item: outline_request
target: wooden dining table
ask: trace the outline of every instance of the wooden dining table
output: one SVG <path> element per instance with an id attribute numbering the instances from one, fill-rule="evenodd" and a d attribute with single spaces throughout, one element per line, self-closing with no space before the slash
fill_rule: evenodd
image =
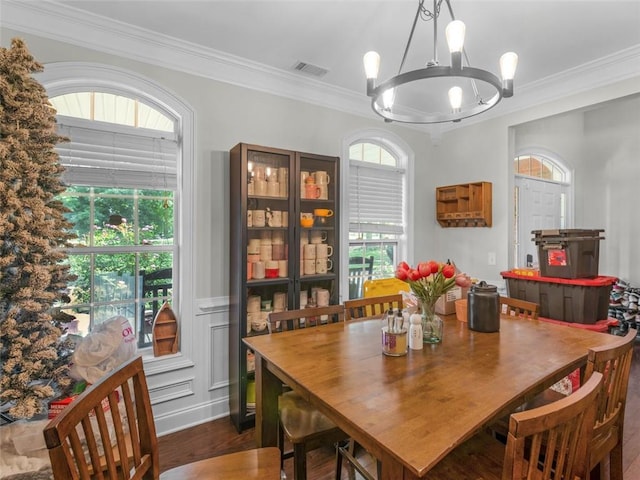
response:
<path id="1" fill-rule="evenodd" d="M 284 383 L 301 395 L 380 461 L 383 480 L 406 480 L 424 477 L 431 468 L 463 441 L 586 363 L 588 349 L 614 342 L 615 336 L 538 321 L 502 316 L 500 323 L 500 332 L 482 333 L 469 330 L 467 324 L 445 316 L 444 340 L 439 344 L 427 345 L 421 350 L 410 350 L 406 356 L 394 357 L 382 355 L 381 320 L 374 318 L 351 321 L 269 335 L 246 337 L 243 342 L 256 354 L 256 439 L 259 446 L 277 446 L 278 398 Z"/>

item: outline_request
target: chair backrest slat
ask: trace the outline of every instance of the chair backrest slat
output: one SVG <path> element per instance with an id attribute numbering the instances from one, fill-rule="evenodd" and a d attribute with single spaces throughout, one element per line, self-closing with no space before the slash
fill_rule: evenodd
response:
<path id="1" fill-rule="evenodd" d="M 539 315 L 539 305 L 536 303 L 510 297 L 504 297 L 500 296 L 500 305 L 501 313 L 504 314 L 525 318 L 537 319 Z"/>
<path id="2" fill-rule="evenodd" d="M 81 394 L 60 414 L 50 422 L 43 431 L 50 458 L 55 479 L 126 479 L 159 478 L 157 439 L 148 390 L 141 357 L 137 357 L 123 364 L 110 374 L 105 376 Z"/>
<path id="3" fill-rule="evenodd" d="M 348 321 L 352 319 L 374 316 L 381 315 L 391 308 L 396 308 L 402 310 L 403 306 L 403 298 L 401 294 L 392 294 L 383 296 L 362 298 L 350 300 L 344 302 L 345 314 L 345 320 Z"/>
<path id="4" fill-rule="evenodd" d="M 534 479 L 538 480 L 565 479 L 586 479 L 589 472 L 587 455 L 589 443 L 592 437 L 598 396 L 602 393 L 603 376 L 596 372 L 578 391 L 558 401 L 541 407 L 512 414 L 510 420 L 503 472 L 503 479 Z"/>
<path id="5" fill-rule="evenodd" d="M 326 323 L 335 323 L 344 321 L 344 305 L 330 305 L 325 307 L 316 307 L 293 310 L 288 310 L 280 312 L 273 312 L 269 314 L 268 324 L 269 332 L 274 333 L 301 328 L 308 328 L 317 326 Z"/>
<path id="6" fill-rule="evenodd" d="M 637 334 L 636 330 L 630 329 L 625 337 L 621 337 L 616 344 L 590 349 L 584 377 L 589 378 L 595 372 L 603 373 L 604 379 L 603 393 L 598 402 L 591 455 L 591 462 L 593 466 L 601 461 L 615 445 L 621 444 L 625 411 L 626 399 L 633 352 L 633 347 Z"/>

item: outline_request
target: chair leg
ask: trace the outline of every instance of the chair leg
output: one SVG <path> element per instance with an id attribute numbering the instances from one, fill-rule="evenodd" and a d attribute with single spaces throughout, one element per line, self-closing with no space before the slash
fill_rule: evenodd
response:
<path id="1" fill-rule="evenodd" d="M 617 445 L 611 450 L 609 457 L 609 480 L 623 480 L 623 448 L 620 440 Z"/>
<path id="2" fill-rule="evenodd" d="M 296 443 L 293 445 L 294 453 L 294 480 L 306 480 L 306 449 L 304 443 Z"/>
<path id="3" fill-rule="evenodd" d="M 336 465 L 335 480 L 341 480 L 342 472 L 342 456 L 339 449 L 340 447 L 340 443 L 338 442 L 335 449 L 336 453 Z"/>
<path id="4" fill-rule="evenodd" d="M 281 470 L 284 471 L 284 435 L 282 427 L 279 423 L 278 426 L 278 446 L 280 450 L 280 462 Z"/>

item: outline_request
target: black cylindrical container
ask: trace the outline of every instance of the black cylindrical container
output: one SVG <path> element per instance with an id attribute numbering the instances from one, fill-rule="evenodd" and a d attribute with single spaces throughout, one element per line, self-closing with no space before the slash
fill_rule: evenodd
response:
<path id="1" fill-rule="evenodd" d="M 500 307 L 499 296 L 496 286 L 488 285 L 484 280 L 478 284 L 473 286 L 468 294 L 468 325 L 469 329 L 480 332 L 498 332 L 500 327 Z"/>

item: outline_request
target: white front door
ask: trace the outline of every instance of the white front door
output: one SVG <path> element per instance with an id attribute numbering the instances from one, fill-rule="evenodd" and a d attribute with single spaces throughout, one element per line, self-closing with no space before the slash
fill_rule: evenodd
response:
<path id="1" fill-rule="evenodd" d="M 528 254 L 534 266 L 538 264 L 537 247 L 531 234 L 532 230 L 568 228 L 565 224 L 567 208 L 566 201 L 568 197 L 565 193 L 567 187 L 563 184 L 527 177 L 515 176 L 515 187 L 518 192 L 516 199 L 518 203 L 516 207 L 518 213 L 517 220 L 516 267 L 528 267 Z"/>

